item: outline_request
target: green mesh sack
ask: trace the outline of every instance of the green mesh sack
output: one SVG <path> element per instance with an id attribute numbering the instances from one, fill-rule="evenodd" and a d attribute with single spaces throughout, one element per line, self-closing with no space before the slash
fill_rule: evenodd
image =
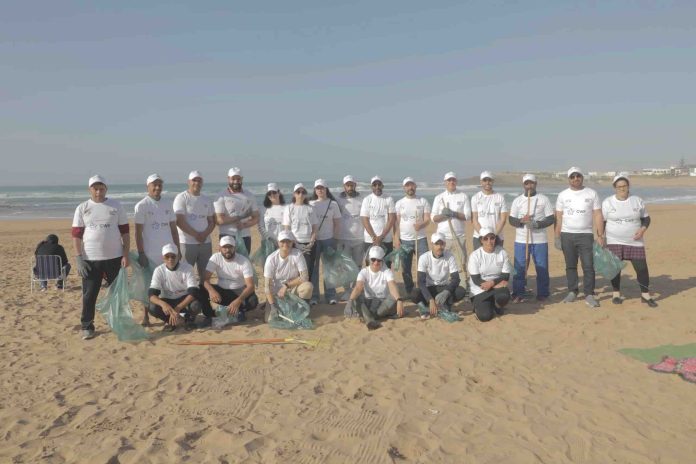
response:
<path id="1" fill-rule="evenodd" d="M 239 235 L 235 235 L 236 241 L 236 252 L 238 252 L 242 255 L 248 258 L 250 254 L 248 249 L 247 248 L 243 238 Z"/>
<path id="2" fill-rule="evenodd" d="M 215 315 L 212 319 L 212 327 L 215 329 L 220 329 L 228 325 L 239 322 L 243 321 L 245 319 L 242 311 L 238 311 L 236 315 L 230 315 L 228 312 L 228 307 L 223 305 L 218 305 L 215 309 Z"/>
<path id="3" fill-rule="evenodd" d="M 391 269 L 394 271 L 399 271 L 401 267 L 401 264 L 408 254 L 414 252 L 414 247 L 406 245 L 402 245 L 391 252 L 385 256 L 384 260 L 387 264 L 391 264 Z"/>
<path id="4" fill-rule="evenodd" d="M 456 313 L 452 311 L 448 310 L 439 310 L 438 313 L 438 317 L 443 320 L 450 323 L 457 322 L 461 320 L 460 316 Z"/>
<path id="5" fill-rule="evenodd" d="M 327 248 L 322 254 L 323 272 L 325 285 L 329 288 L 336 288 L 340 287 L 347 288 L 356 281 L 359 270 L 356 264 L 351 258 L 332 248 Z"/>
<path id="6" fill-rule="evenodd" d="M 272 314 L 268 322 L 270 327 L 278 329 L 313 329 L 313 323 L 309 317 L 310 307 L 308 303 L 292 293 L 286 293 L 285 298 L 276 298 L 276 304 L 278 311 L 277 315 Z"/>
<path id="7" fill-rule="evenodd" d="M 103 317 L 111 329 L 117 336 L 119 341 L 139 341 L 148 339 L 149 335 L 144 328 L 135 322 L 129 305 L 128 282 L 126 268 L 121 268 L 115 281 L 109 286 L 108 291 L 96 304 L 96 308 Z"/>
<path id="8" fill-rule="evenodd" d="M 154 269 L 149 266 L 144 268 L 138 263 L 138 254 L 134 251 L 130 251 L 129 255 L 130 265 L 132 272 L 131 278 L 128 282 L 128 292 L 130 300 L 135 300 L 141 302 L 146 305 L 149 305 L 149 297 L 148 293 L 151 282 Z"/>
<path id="9" fill-rule="evenodd" d="M 606 278 L 610 280 L 617 276 L 627 264 L 620 259 L 609 250 L 600 246 L 596 241 L 593 246 L 594 270 Z"/>
<path id="10" fill-rule="evenodd" d="M 278 249 L 274 241 L 270 239 L 263 239 L 260 248 L 252 255 L 251 260 L 253 264 L 258 266 L 263 267 L 268 256 Z"/>

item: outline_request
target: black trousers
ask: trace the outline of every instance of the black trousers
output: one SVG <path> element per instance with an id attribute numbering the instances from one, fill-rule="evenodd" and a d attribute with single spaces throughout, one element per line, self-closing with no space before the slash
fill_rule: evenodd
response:
<path id="1" fill-rule="evenodd" d="M 219 305 L 227 306 L 241 295 L 243 289 L 232 290 L 222 288 L 215 284 L 213 284 L 213 288 L 220 294 L 222 300 Z M 209 296 L 208 292 L 204 290 L 201 295 L 202 311 L 205 317 L 210 318 L 215 317 L 215 313 L 209 300 Z M 240 311 L 243 313 L 255 309 L 258 305 L 258 299 L 257 294 L 253 293 L 246 298 L 240 307 Z"/>
<path id="2" fill-rule="evenodd" d="M 450 295 L 447 301 L 447 305 L 451 307 L 454 303 L 463 299 L 466 295 L 466 290 L 462 287 L 458 286 L 454 293 Z M 417 304 L 423 302 L 426 306 L 430 303 L 425 298 L 419 287 L 415 287 L 412 291 L 410 296 L 413 303 Z M 436 297 L 441 291 L 448 290 L 448 286 L 443 285 L 427 286 L 432 297 Z"/>
<path id="3" fill-rule="evenodd" d="M 109 285 L 116 279 L 121 267 L 121 257 L 110 259 L 109 260 L 85 261 L 90 267 L 90 270 L 87 276 L 82 278 L 82 303 L 81 326 L 83 330 L 94 330 L 95 305 L 97 300 L 103 279 L 106 278 Z"/>
<path id="4" fill-rule="evenodd" d="M 639 260 L 630 260 L 635 270 L 637 275 L 637 279 L 642 293 L 649 293 L 649 273 L 647 264 L 647 260 L 641 259 Z M 621 286 L 621 273 L 619 272 L 614 279 L 610 280 L 614 291 L 619 291 Z"/>
<path id="5" fill-rule="evenodd" d="M 568 290 L 577 294 L 579 285 L 577 266 L 579 257 L 583 272 L 583 291 L 585 296 L 594 295 L 595 285 L 595 273 L 593 265 L 593 247 L 594 237 L 592 233 L 570 233 L 562 232 L 561 237 L 562 249 L 565 259 Z"/>
<path id="6" fill-rule="evenodd" d="M 200 313 L 202 309 L 202 304 L 197 300 L 195 299 L 185 307 L 183 311 L 184 313 L 184 319 L 187 321 L 193 321 L 196 315 Z M 148 310 L 149 314 L 167 323 L 169 322 L 169 317 L 167 313 L 165 313 L 162 307 L 151 302 L 149 305 Z M 174 308 L 183 301 L 187 296 L 183 296 L 175 299 L 160 298 Z"/>
<path id="7" fill-rule="evenodd" d="M 472 300 L 474 311 L 478 319 L 482 322 L 491 321 L 499 308 L 503 308 L 509 301 L 511 297 L 509 289 L 505 287 L 503 288 L 494 288 L 474 296 Z"/>

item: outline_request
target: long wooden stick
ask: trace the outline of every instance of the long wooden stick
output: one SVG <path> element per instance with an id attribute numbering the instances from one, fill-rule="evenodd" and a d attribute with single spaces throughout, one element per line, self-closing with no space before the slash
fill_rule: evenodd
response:
<path id="1" fill-rule="evenodd" d="M 447 221 L 449 226 L 450 232 L 454 240 L 457 244 L 459 248 L 462 258 L 462 266 L 465 278 L 465 283 L 464 287 L 468 293 L 470 290 L 469 278 L 467 266 L 467 262 L 468 260 L 465 245 L 462 245 L 457 236 L 450 217 L 448 217 Z M 446 207 L 449 209 L 449 205 L 442 200 Z"/>
<path id="2" fill-rule="evenodd" d="M 271 344 L 303 344 L 311 346 L 318 346 L 320 340 L 304 340 L 292 338 L 273 338 L 269 339 L 257 339 L 235 340 L 218 340 L 198 341 L 182 340 L 171 343 L 176 345 L 191 346 L 225 345 L 248 345 Z"/>
<path id="3" fill-rule="evenodd" d="M 530 224 L 525 225 L 526 230 L 526 234 L 525 257 L 525 279 L 530 264 L 530 260 L 529 245 L 531 230 Z M 531 190 L 527 190 L 527 216 L 531 215 L 530 214 L 531 200 Z"/>

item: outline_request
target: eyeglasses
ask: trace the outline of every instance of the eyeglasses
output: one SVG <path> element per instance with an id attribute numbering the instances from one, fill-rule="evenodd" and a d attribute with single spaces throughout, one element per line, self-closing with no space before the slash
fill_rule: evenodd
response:
<path id="1" fill-rule="evenodd" d="M 480 181 L 484 182 L 493 182 L 493 179 L 489 178 L 485 178 Z"/>
<path id="2" fill-rule="evenodd" d="M 578 178 L 582 178 L 583 177 L 582 175 L 577 173 L 574 173 L 569 176 L 570 179 Z"/>
<path id="3" fill-rule="evenodd" d="M 274 195 L 280 193 L 277 191 L 268 191 L 269 196 L 270 195 Z"/>
<path id="4" fill-rule="evenodd" d="M 372 184 L 371 183 L 372 187 L 383 187 L 383 183 L 379 182 L 376 182 Z"/>
<path id="5" fill-rule="evenodd" d="M 302 190 L 303 191 L 299 191 L 293 192 L 296 194 L 302 195 L 306 195 L 307 193 L 306 191 Z"/>
<path id="6" fill-rule="evenodd" d="M 383 260 L 375 258 L 371 258 L 370 261 L 373 262 L 382 262 Z"/>
<path id="7" fill-rule="evenodd" d="M 485 241 L 495 240 L 496 238 L 496 236 L 494 235 L 487 235 L 487 236 L 480 238 Z"/>
<path id="8" fill-rule="evenodd" d="M 630 186 L 627 184 L 622 184 L 620 185 L 615 185 L 615 188 L 618 189 L 626 189 Z"/>

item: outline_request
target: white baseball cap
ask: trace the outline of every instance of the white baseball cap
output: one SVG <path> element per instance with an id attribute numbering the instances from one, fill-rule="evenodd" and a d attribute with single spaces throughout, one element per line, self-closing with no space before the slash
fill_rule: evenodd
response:
<path id="1" fill-rule="evenodd" d="M 378 181 L 381 182 L 383 182 L 380 176 L 378 175 L 376 175 L 372 177 L 370 183 L 372 184 Z"/>
<path id="2" fill-rule="evenodd" d="M 451 171 L 449 172 L 448 172 L 444 175 L 444 179 L 445 181 L 452 178 L 457 179 L 456 173 Z"/>
<path id="3" fill-rule="evenodd" d="M 385 252 L 383 248 L 379 246 L 372 246 L 369 251 L 368 255 L 370 259 L 376 258 L 375 259 L 383 260 L 385 255 Z"/>
<path id="4" fill-rule="evenodd" d="M 200 171 L 194 170 L 190 172 L 188 176 L 188 180 L 192 180 L 198 177 L 203 178 L 202 173 L 201 175 Z"/>
<path id="5" fill-rule="evenodd" d="M 325 188 L 328 188 L 327 184 L 325 180 L 320 178 L 315 180 L 314 185 L 315 188 L 319 186 L 321 186 Z"/>
<path id="6" fill-rule="evenodd" d="M 357 183 L 352 175 L 346 175 L 343 179 L 343 184 L 350 182 Z"/>
<path id="7" fill-rule="evenodd" d="M 291 231 L 285 230 L 281 230 L 278 234 L 278 242 L 286 240 L 294 241 L 294 237 Z"/>
<path id="8" fill-rule="evenodd" d="M 293 192 L 295 192 L 300 189 L 306 189 L 303 183 L 297 183 L 293 188 Z"/>
<path id="9" fill-rule="evenodd" d="M 162 249 L 162 256 L 164 256 L 168 254 L 173 254 L 178 255 L 178 251 L 179 252 L 177 248 L 174 244 L 169 243 L 165 245 L 164 245 Z"/>
<path id="10" fill-rule="evenodd" d="M 480 180 L 482 180 L 486 178 L 494 179 L 494 176 L 492 172 L 490 171 L 483 171 L 480 175 Z"/>
<path id="11" fill-rule="evenodd" d="M 157 180 L 162 180 L 161 176 L 158 174 L 154 173 L 147 177 L 146 181 L 146 185 L 148 185 L 153 182 Z"/>
<path id="12" fill-rule="evenodd" d="M 224 246 L 232 246 L 236 247 L 236 237 L 232 235 L 228 235 L 221 238 L 219 243 L 221 247 Z"/>
<path id="13" fill-rule="evenodd" d="M 536 176 L 535 175 L 530 173 L 525 173 L 522 179 L 523 181 L 523 183 L 528 181 L 537 182 Z"/>
<path id="14" fill-rule="evenodd" d="M 431 235 L 431 243 L 434 244 L 438 242 L 438 241 L 442 241 L 444 242 L 446 241 L 444 235 L 441 234 L 436 232 Z"/>
<path id="15" fill-rule="evenodd" d="M 268 183 L 267 186 L 267 192 L 274 191 L 279 191 L 279 189 L 276 183 Z"/>
<path id="16" fill-rule="evenodd" d="M 88 183 L 88 187 L 90 187 L 94 184 L 97 183 L 101 183 L 105 185 L 106 185 L 106 181 L 105 178 L 100 175 L 97 174 L 89 178 Z"/>
<path id="17" fill-rule="evenodd" d="M 581 169 L 575 166 L 568 169 L 567 173 L 567 177 L 570 177 L 573 173 L 577 173 L 584 177 L 584 175 Z"/>
<path id="18" fill-rule="evenodd" d="M 240 168 L 238 167 L 233 167 L 229 169 L 228 173 L 228 177 L 238 176 L 242 176 L 242 172 Z"/>
<path id="19" fill-rule="evenodd" d="M 414 179 L 411 177 L 405 177 L 402 182 L 402 186 L 404 186 L 408 183 L 411 182 L 415 184 L 416 183 Z"/>
<path id="20" fill-rule="evenodd" d="M 479 237 L 481 238 L 491 234 L 496 235 L 494 230 L 492 228 L 486 227 L 482 227 L 479 231 Z"/>
<path id="21" fill-rule="evenodd" d="M 612 185 L 614 185 L 618 180 L 623 179 L 630 183 L 630 181 L 629 174 L 626 172 L 618 172 L 614 177 L 612 181 Z"/>

